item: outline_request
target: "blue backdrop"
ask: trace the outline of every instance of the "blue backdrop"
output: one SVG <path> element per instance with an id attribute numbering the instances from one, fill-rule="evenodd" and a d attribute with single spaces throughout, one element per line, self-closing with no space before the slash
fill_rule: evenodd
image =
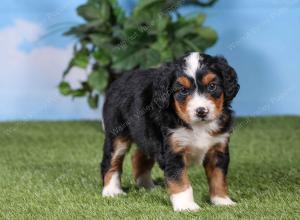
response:
<path id="1" fill-rule="evenodd" d="M 300 32 L 299 28 L 300 12 L 300 0 L 277 1 L 255 0 L 251 1 L 241 0 L 220 0 L 213 8 L 199 9 L 190 7 L 182 9 L 181 13 L 188 14 L 204 11 L 207 15 L 206 25 L 212 26 L 218 33 L 219 39 L 216 45 L 206 52 L 213 54 L 223 54 L 236 69 L 240 78 L 241 90 L 233 105 L 238 115 L 273 115 L 300 114 L 300 100 L 296 97 L 300 78 L 299 70 Z M 25 1 L 13 0 L 3 0 L 0 9 L 0 41 L 1 49 L 0 60 L 2 70 L 0 74 L 0 98 L 1 102 L 0 115 L 0 120 L 66 119 L 83 119 L 100 118 L 100 110 L 91 111 L 87 106 L 85 100 L 72 100 L 68 97 L 61 97 L 57 91 L 56 87 L 61 78 L 61 74 L 71 56 L 71 49 L 74 39 L 64 37 L 60 34 L 73 25 L 83 21 L 76 15 L 75 8 L 85 0 L 45 1 L 29 0 Z M 86 77 L 85 73 L 76 69 L 69 77 L 75 87 L 81 79 Z M 128 12 L 133 7 L 135 0 L 120 1 Z"/>

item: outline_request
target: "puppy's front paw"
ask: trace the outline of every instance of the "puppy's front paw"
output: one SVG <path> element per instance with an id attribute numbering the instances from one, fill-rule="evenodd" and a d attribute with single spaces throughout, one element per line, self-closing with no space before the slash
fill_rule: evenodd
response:
<path id="1" fill-rule="evenodd" d="M 212 204 L 219 206 L 232 206 L 236 205 L 236 203 L 232 201 L 229 197 L 219 197 L 215 196 L 217 197 L 212 197 L 211 200 Z"/>
<path id="2" fill-rule="evenodd" d="M 191 187 L 190 187 L 185 190 L 185 191 L 175 194 L 171 195 L 171 199 L 170 197 L 173 207 L 174 211 L 180 212 L 181 211 L 196 211 L 200 209 L 200 208 L 194 201 L 193 195 L 193 191 Z"/>
<path id="3" fill-rule="evenodd" d="M 200 208 L 198 204 L 194 202 L 189 202 L 187 203 L 177 204 L 173 206 L 174 211 L 178 212 L 187 211 L 198 211 Z"/>
<path id="4" fill-rule="evenodd" d="M 119 174 L 120 173 L 116 172 L 114 173 L 113 173 L 108 184 L 105 185 L 102 192 L 102 196 L 105 197 L 115 197 L 119 195 L 123 195 L 125 194 L 121 188 L 121 186 Z"/>
<path id="5" fill-rule="evenodd" d="M 105 197 L 115 197 L 119 195 L 124 195 L 126 194 L 122 189 L 114 187 L 104 187 L 102 192 L 102 196 Z"/>

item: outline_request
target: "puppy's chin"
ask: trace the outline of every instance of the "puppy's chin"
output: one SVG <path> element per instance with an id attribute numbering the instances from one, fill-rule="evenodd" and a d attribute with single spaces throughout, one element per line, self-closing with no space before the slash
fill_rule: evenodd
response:
<path id="1" fill-rule="evenodd" d="M 191 123 L 192 124 L 200 124 L 198 125 L 203 124 L 207 124 L 212 122 L 218 119 L 218 117 L 208 116 L 209 117 L 201 118 L 196 117 L 192 118 Z"/>
<path id="2" fill-rule="evenodd" d="M 200 119 L 196 119 L 190 122 L 192 123 L 189 124 L 194 125 L 205 125 L 210 123 L 214 121 L 213 119 L 202 119 L 198 118 Z"/>

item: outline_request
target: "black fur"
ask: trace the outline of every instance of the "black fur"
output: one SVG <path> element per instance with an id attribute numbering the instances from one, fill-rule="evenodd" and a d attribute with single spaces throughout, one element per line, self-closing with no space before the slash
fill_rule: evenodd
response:
<path id="1" fill-rule="evenodd" d="M 133 140 L 142 151 L 148 156 L 156 160 L 165 173 L 166 178 L 178 179 L 181 171 L 184 167 L 183 157 L 179 154 L 173 153 L 168 141 L 169 135 L 169 130 L 175 128 L 182 126 L 189 128 L 189 125 L 179 117 L 174 109 L 174 80 L 183 73 L 184 57 L 172 63 L 169 63 L 157 69 L 143 70 L 135 71 L 125 74 L 119 79 L 113 82 L 106 95 L 106 100 L 104 105 L 103 116 L 105 127 L 105 139 L 103 159 L 101 164 L 102 176 L 103 178 L 110 166 L 111 155 L 113 151 L 112 141 L 117 137 L 125 137 Z M 225 104 L 223 112 L 219 119 L 221 126 L 219 133 L 227 132 L 231 130 L 232 122 L 232 117 L 231 102 L 239 90 L 239 86 L 237 82 L 237 76 L 233 68 L 229 66 L 224 58 L 220 57 L 214 57 L 203 54 L 205 69 L 212 71 L 219 75 L 225 92 Z M 218 164 L 225 171 L 225 163 L 221 157 Z"/>
<path id="2" fill-rule="evenodd" d="M 228 168 L 230 161 L 230 159 L 229 150 L 227 146 L 225 149 L 225 152 L 220 151 L 216 151 L 209 157 L 206 156 L 204 159 L 203 163 L 204 167 L 208 165 L 210 163 L 214 163 L 213 165 L 217 168 L 221 169 L 225 177 L 226 176 L 228 172 Z"/>
<path id="3" fill-rule="evenodd" d="M 210 68 L 208 68 L 214 72 L 217 72 L 222 76 L 225 94 L 225 99 L 228 106 L 231 102 L 238 92 L 240 87 L 238 83 L 238 78 L 236 73 L 234 69 L 230 66 L 225 58 L 220 56 L 214 57 L 207 55 L 205 59 L 209 64 L 210 62 Z"/>
<path id="4" fill-rule="evenodd" d="M 230 162 L 230 158 L 229 151 L 228 147 L 226 147 L 225 152 L 223 152 L 217 151 L 216 154 L 217 161 L 216 162 L 216 167 L 220 168 L 225 175 L 227 175 L 228 171 L 228 167 Z"/>

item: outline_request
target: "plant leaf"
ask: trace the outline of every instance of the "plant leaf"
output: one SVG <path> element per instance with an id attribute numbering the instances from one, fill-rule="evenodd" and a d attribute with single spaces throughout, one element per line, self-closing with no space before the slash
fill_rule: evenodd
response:
<path id="1" fill-rule="evenodd" d="M 115 49 L 112 54 L 114 56 L 112 57 L 113 61 L 112 63 L 113 63 L 112 67 L 116 70 L 119 71 L 126 70 L 130 70 L 134 68 L 141 62 L 138 61 L 142 58 L 137 56 L 137 55 L 139 51 L 135 48 L 134 47 L 130 47 L 130 45 L 126 45 L 128 46 L 124 49 Z"/>
<path id="2" fill-rule="evenodd" d="M 110 62 L 110 54 L 108 53 L 104 50 L 102 50 L 98 51 L 100 50 L 96 51 L 93 53 L 93 57 L 97 60 L 95 61 L 98 61 L 101 66 L 105 66 L 109 64 Z"/>
<path id="3" fill-rule="evenodd" d="M 89 62 L 89 51 L 87 49 L 83 49 L 77 52 L 76 53 L 72 61 L 72 65 L 75 66 L 77 66 L 83 69 L 85 69 L 87 66 Z"/>
<path id="4" fill-rule="evenodd" d="M 142 14 L 142 13 L 147 11 L 154 10 L 159 11 L 163 9 L 166 2 L 166 0 L 140 0 L 138 4 L 134 10 L 134 16 L 138 16 Z"/>
<path id="5" fill-rule="evenodd" d="M 77 90 L 72 90 L 72 93 L 71 93 L 73 97 L 82 97 L 86 95 L 87 91 L 83 89 L 75 89 Z"/>
<path id="6" fill-rule="evenodd" d="M 70 95 L 72 91 L 71 87 L 69 83 L 65 81 L 62 81 L 58 86 L 60 93 L 65 96 Z"/>
<path id="7" fill-rule="evenodd" d="M 110 6 L 108 2 L 104 0 L 102 2 L 101 0 L 100 14 L 103 21 L 106 22 L 109 20 L 110 16 Z"/>
<path id="8" fill-rule="evenodd" d="M 88 103 L 91 108 L 94 109 L 98 107 L 99 96 L 98 94 L 94 95 L 90 94 L 88 97 Z"/>
<path id="9" fill-rule="evenodd" d="M 87 3 L 87 4 L 79 6 L 77 9 L 77 13 L 86 20 L 89 21 L 99 19 L 103 18 L 101 16 L 101 12 L 98 7 L 95 7 L 95 4 Z"/>
<path id="10" fill-rule="evenodd" d="M 91 87 L 101 92 L 103 92 L 107 86 L 108 82 L 108 74 L 105 69 L 101 69 L 97 70 L 96 72 L 96 70 L 91 73 L 90 74 L 88 77 L 88 82 Z"/>
<path id="11" fill-rule="evenodd" d="M 209 47 L 213 45 L 217 40 L 218 37 L 216 32 L 211 28 L 207 27 L 202 27 L 198 32 L 202 39 L 202 43 L 203 41 L 205 42 L 206 40 L 207 45 L 205 46 Z"/>
<path id="12" fill-rule="evenodd" d="M 176 29 L 175 36 L 176 38 L 181 39 L 179 38 L 184 38 L 185 36 L 190 34 L 194 34 L 196 33 L 195 29 L 196 28 L 191 25 L 187 25 L 183 27 L 177 30 Z"/>
<path id="13" fill-rule="evenodd" d="M 159 52 L 155 50 L 151 49 L 147 49 L 143 51 L 144 55 L 144 59 L 142 59 L 141 67 L 145 69 L 147 68 L 156 67 L 160 64 L 160 61 L 161 57 Z"/>

